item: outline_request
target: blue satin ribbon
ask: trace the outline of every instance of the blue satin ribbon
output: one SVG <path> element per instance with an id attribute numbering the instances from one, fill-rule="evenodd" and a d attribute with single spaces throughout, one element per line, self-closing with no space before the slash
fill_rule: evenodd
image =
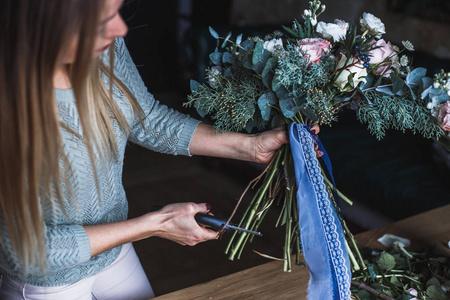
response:
<path id="1" fill-rule="evenodd" d="M 333 196 L 339 209 L 339 214 L 341 214 L 341 206 L 340 199 L 337 193 L 335 181 L 333 176 L 332 167 L 331 161 L 326 151 L 317 134 L 313 131 L 311 131 L 312 126 L 308 125 L 303 125 L 308 131 L 311 135 L 313 139 L 315 144 L 318 146 L 318 150 L 322 152 L 322 156 L 321 157 L 327 169 L 329 175 L 333 184 Z"/>
<path id="2" fill-rule="evenodd" d="M 296 181 L 298 186 L 297 199 L 299 218 L 300 237 L 305 261 L 310 273 L 310 279 L 308 287 L 308 300 L 346 300 L 350 299 L 351 270 L 349 257 L 345 241 L 344 232 L 333 204 L 328 194 L 314 149 L 314 139 L 306 125 L 296 123 L 292 123 L 289 128 L 290 144 L 294 161 Z M 331 172 L 331 162 L 330 167 L 329 172 Z"/>

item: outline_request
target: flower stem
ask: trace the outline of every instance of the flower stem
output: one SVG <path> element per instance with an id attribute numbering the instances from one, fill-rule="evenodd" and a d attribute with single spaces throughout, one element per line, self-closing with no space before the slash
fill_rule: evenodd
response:
<path id="1" fill-rule="evenodd" d="M 254 199 L 254 204 L 250 205 L 249 208 L 252 207 L 250 211 L 248 216 L 243 217 L 241 221 L 242 224 L 246 218 L 245 226 L 239 225 L 245 229 L 249 229 L 254 219 L 262 200 L 266 195 L 270 185 L 274 177 L 278 170 L 278 167 L 280 163 L 280 159 L 285 150 L 286 146 L 283 146 L 277 153 L 274 161 L 268 172 L 262 185 L 258 190 L 256 199 Z M 248 238 L 248 233 L 241 233 L 233 248 L 231 250 L 229 257 L 230 260 L 234 260 L 234 259 L 238 253 L 240 254 Z M 232 241 L 230 241 L 229 246 L 231 245 Z"/>

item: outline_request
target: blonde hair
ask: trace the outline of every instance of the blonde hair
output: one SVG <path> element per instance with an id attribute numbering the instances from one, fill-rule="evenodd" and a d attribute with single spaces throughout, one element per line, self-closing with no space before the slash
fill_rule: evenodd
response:
<path id="1" fill-rule="evenodd" d="M 53 206 L 56 200 L 62 201 L 60 183 L 64 176 L 60 171 L 58 157 L 63 154 L 60 126 L 54 96 L 53 75 L 67 48 L 71 38 L 79 36 L 75 61 L 67 70 L 71 81 L 84 134 L 83 138 L 89 152 L 92 165 L 95 172 L 94 155 L 94 148 L 100 153 L 111 153 L 112 157 L 117 159 L 117 147 L 111 119 L 116 119 L 125 132 L 129 132 L 129 125 L 112 97 L 112 83 L 115 82 L 128 98 L 137 115 L 141 113 L 139 105 L 128 89 L 113 75 L 113 47 L 109 48 L 111 52 L 110 69 L 106 68 L 99 59 L 93 59 L 92 54 L 101 10 L 104 4 L 102 0 L 1 0 L 0 5 L 0 123 L 0 212 L 5 221 L 0 220 L 0 228 L 2 232 L 0 243 L 2 247 L 8 247 L 7 242 L 9 237 L 13 254 L 25 271 L 31 266 L 44 267 L 46 263 L 44 205 L 48 198 Z M 102 81 L 100 69 L 110 77 L 110 86 L 106 88 Z"/>

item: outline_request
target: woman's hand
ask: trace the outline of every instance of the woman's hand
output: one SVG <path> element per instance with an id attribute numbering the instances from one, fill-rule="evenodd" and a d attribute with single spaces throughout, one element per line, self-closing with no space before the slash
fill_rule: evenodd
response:
<path id="1" fill-rule="evenodd" d="M 165 238 L 183 245 L 188 245 L 192 246 L 205 241 L 217 238 L 218 232 L 201 227 L 196 222 L 194 216 L 198 213 L 205 213 L 209 212 L 209 205 L 205 204 L 185 203 L 169 204 L 158 211 L 145 214 L 142 216 L 118 222 L 83 226 L 88 236 L 91 249 L 91 257 L 123 244 L 133 242 L 154 236 Z"/>
<path id="2" fill-rule="evenodd" d="M 209 205 L 204 203 L 200 204 L 192 203 L 176 203 L 167 205 L 155 212 L 150 213 L 146 216 L 151 224 L 156 221 L 159 224 L 158 229 L 154 234 L 156 236 L 171 240 L 182 245 L 186 245 L 193 246 L 199 243 L 218 238 L 218 232 L 204 228 L 198 225 L 194 218 L 197 213 L 208 213 L 210 209 Z"/>
<path id="3" fill-rule="evenodd" d="M 253 161 L 259 163 L 269 163 L 272 159 L 277 151 L 280 147 L 288 142 L 286 128 L 282 126 L 272 130 L 267 131 L 254 135 L 253 136 L 253 142 L 252 142 L 254 149 L 253 151 L 254 155 Z"/>
<path id="4" fill-rule="evenodd" d="M 230 132 L 221 134 L 216 132 L 212 126 L 200 123 L 194 133 L 189 149 L 191 154 L 235 159 L 240 160 L 251 161 L 259 163 L 269 163 L 279 148 L 284 144 L 288 143 L 287 134 L 285 127 L 279 127 L 275 129 L 256 134 L 249 134 Z M 311 128 L 317 135 L 320 131 L 319 126 L 315 123 Z"/>

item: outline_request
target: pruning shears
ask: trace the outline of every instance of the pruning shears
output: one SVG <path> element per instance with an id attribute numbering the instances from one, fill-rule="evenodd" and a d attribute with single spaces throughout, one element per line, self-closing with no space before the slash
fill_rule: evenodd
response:
<path id="1" fill-rule="evenodd" d="M 227 220 L 209 214 L 197 213 L 195 217 L 196 222 L 201 226 L 212 229 L 216 231 L 222 230 L 226 232 L 230 230 L 234 230 L 248 233 L 259 236 L 262 236 L 262 233 L 260 232 L 250 230 L 235 226 L 230 223 L 224 228 L 223 228 L 227 221 Z M 149 211 L 156 211 L 162 208 L 162 206 L 153 206 Z"/>

